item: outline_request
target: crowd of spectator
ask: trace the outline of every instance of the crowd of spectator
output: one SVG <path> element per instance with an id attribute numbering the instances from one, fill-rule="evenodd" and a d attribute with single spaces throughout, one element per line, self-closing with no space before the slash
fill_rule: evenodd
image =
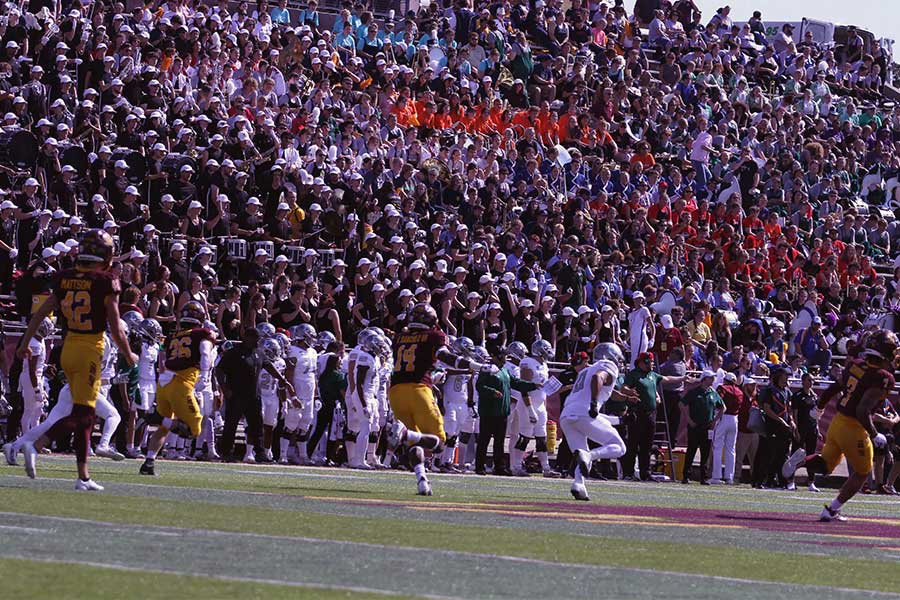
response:
<path id="1" fill-rule="evenodd" d="M 550 341 L 557 361 L 568 364 L 598 343 L 615 342 L 627 350 L 633 367 L 660 371 L 661 398 L 684 400 L 683 373 L 709 370 L 715 382 L 754 394 L 753 374 L 834 375 L 834 355 L 853 354 L 876 314 L 887 327 L 900 301 L 900 231 L 892 202 L 900 166 L 900 106 L 886 103 L 882 91 L 891 63 L 888 51 L 854 33 L 839 47 L 796 37 L 790 24 L 770 41 L 759 13 L 747 24 L 734 24 L 725 6 L 709 19 L 690 1 L 640 0 L 631 12 L 620 1 L 432 2 L 417 11 L 377 18 L 365 2 L 344 2 L 331 27 L 314 0 L 303 6 L 174 0 L 149 4 L 35 0 L 0 6 L 0 114 L 5 114 L 0 139 L 0 288 L 15 295 L 15 318 L 25 318 L 47 290 L 53 272 L 72 263 L 82 231 L 99 227 L 115 235 L 123 304 L 172 328 L 180 306 L 193 299 L 207 307 L 223 339 L 240 340 L 242 331 L 267 321 L 281 329 L 307 322 L 350 346 L 365 326 L 399 331 L 415 302 L 432 303 L 447 334 L 467 337 L 496 355 L 512 342 Z"/>

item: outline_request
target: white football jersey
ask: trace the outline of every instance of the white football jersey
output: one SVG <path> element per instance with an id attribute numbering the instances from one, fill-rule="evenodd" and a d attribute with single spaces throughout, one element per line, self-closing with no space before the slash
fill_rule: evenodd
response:
<path id="1" fill-rule="evenodd" d="M 310 399 L 314 396 L 317 378 L 317 368 L 318 356 L 315 350 L 311 348 L 301 348 L 292 344 L 288 351 L 289 358 L 294 360 L 293 385 L 299 398 L 304 399 Z"/>
<path id="2" fill-rule="evenodd" d="M 451 404 L 466 404 L 468 400 L 468 391 L 469 385 L 472 375 L 468 372 L 460 374 L 447 374 L 443 388 L 444 402 Z"/>
<path id="3" fill-rule="evenodd" d="M 212 393 L 212 371 L 218 360 L 218 353 L 217 348 L 214 344 L 210 343 L 210 358 L 205 369 L 202 362 L 200 368 L 199 377 L 195 386 L 195 391 L 202 392 Z"/>
<path id="4" fill-rule="evenodd" d="M 157 377 L 157 366 L 160 347 L 158 343 L 153 343 L 143 342 L 138 362 L 139 379 L 140 383 L 149 384 L 155 384 Z"/>
<path id="5" fill-rule="evenodd" d="M 528 357 L 521 361 L 519 368 L 520 375 L 525 370 L 531 371 L 532 375 L 531 382 L 536 384 L 542 386 L 549 380 L 549 370 L 547 364 L 539 361 L 536 358 Z"/>
<path id="6" fill-rule="evenodd" d="M 32 338 L 27 346 L 31 352 L 32 357 L 36 359 L 36 377 L 38 384 L 37 389 L 33 391 L 37 392 L 43 389 L 43 377 L 46 361 L 46 347 L 44 341 L 36 338 Z M 32 391 L 31 379 L 29 372 L 30 364 L 26 358 L 23 365 L 19 380 L 19 387 L 20 391 Z"/>
<path id="7" fill-rule="evenodd" d="M 114 343 L 108 333 L 104 333 L 105 342 L 104 349 L 101 359 L 101 379 L 108 379 L 110 380 L 116 376 L 117 370 L 118 351 Z"/>
<path id="8" fill-rule="evenodd" d="M 609 377 L 607 383 L 601 387 L 597 399 L 598 408 L 608 401 L 615 387 L 619 374 L 619 367 L 614 363 L 607 360 L 600 360 L 590 365 L 579 373 L 572 390 L 565 402 L 561 417 L 579 417 L 588 415 L 591 404 L 591 381 L 595 374 L 601 371 L 608 373 Z"/>
<path id="9" fill-rule="evenodd" d="M 348 363 L 352 371 L 351 376 L 351 384 L 350 388 L 354 393 L 361 383 L 364 398 L 366 402 L 375 401 L 377 395 L 379 378 L 378 373 L 381 367 L 381 361 L 375 356 L 356 347 L 350 354 Z M 363 366 L 369 367 L 362 382 L 355 382 L 358 369 Z"/>
<path id="10" fill-rule="evenodd" d="M 277 396 L 279 381 L 275 376 L 271 374 L 265 369 L 261 369 L 259 374 L 258 385 L 260 396 L 266 398 L 271 398 Z M 283 359 L 279 358 L 272 362 L 273 367 L 278 373 L 283 374 L 287 365 Z"/>

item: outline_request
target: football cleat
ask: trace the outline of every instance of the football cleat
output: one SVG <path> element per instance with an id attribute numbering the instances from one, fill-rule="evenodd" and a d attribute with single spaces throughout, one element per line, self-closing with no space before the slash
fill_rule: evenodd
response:
<path id="1" fill-rule="evenodd" d="M 155 476 L 155 460 L 153 459 L 147 458 L 142 464 L 139 471 L 140 474 L 143 475 Z"/>
<path id="2" fill-rule="evenodd" d="M 144 456 L 138 448 L 133 448 L 126 450 L 126 458 L 133 459 L 141 459 L 145 458 Z"/>
<path id="3" fill-rule="evenodd" d="M 25 442 L 22 447 L 24 455 L 25 470 L 28 477 L 33 479 L 36 478 L 36 460 L 37 452 L 34 446 L 31 442 Z"/>
<path id="4" fill-rule="evenodd" d="M 797 487 L 795 482 L 792 481 L 787 484 L 786 488 L 786 491 L 796 491 Z"/>
<path id="5" fill-rule="evenodd" d="M 417 491 L 417 495 L 428 496 L 432 496 L 433 494 L 432 489 L 428 480 L 424 477 L 418 481 Z"/>
<path id="6" fill-rule="evenodd" d="M 108 458 L 115 461 L 121 461 L 125 459 L 125 455 L 122 454 L 113 448 L 109 446 L 98 446 L 95 450 L 95 454 L 98 456 Z"/>
<path id="7" fill-rule="evenodd" d="M 848 518 L 841 513 L 841 511 L 833 511 L 827 503 L 820 515 L 820 522 L 829 522 L 833 521 L 844 522 L 848 521 Z"/>
<path id="8" fill-rule="evenodd" d="M 12 443 L 5 443 L 2 448 L 6 461 L 9 466 L 17 466 L 17 462 L 16 453 L 15 449 Z"/>
<path id="9" fill-rule="evenodd" d="M 518 468 L 512 469 L 512 472 L 513 476 L 517 477 L 521 477 L 525 478 L 530 477 L 530 474 L 524 469 L 520 467 Z"/>
<path id="10" fill-rule="evenodd" d="M 395 420 L 388 433 L 387 440 L 388 445 L 391 449 L 395 449 L 405 442 L 408 432 L 406 427 L 400 420 Z"/>
<path id="11" fill-rule="evenodd" d="M 546 478 L 557 479 L 562 477 L 561 473 L 555 470 L 551 469 L 543 470 L 543 477 Z"/>
<path id="12" fill-rule="evenodd" d="M 782 477 L 785 479 L 791 479 L 799 467 L 805 460 L 807 455 L 805 449 L 799 448 L 789 457 L 782 467 Z"/>
<path id="13" fill-rule="evenodd" d="M 86 480 L 76 479 L 75 490 L 78 491 L 103 491 L 104 487 L 98 484 L 91 479 Z"/>
<path id="14" fill-rule="evenodd" d="M 585 486 L 582 484 L 578 484 L 574 483 L 571 487 L 570 492 L 575 500 L 584 501 L 589 501 L 590 499 Z"/>

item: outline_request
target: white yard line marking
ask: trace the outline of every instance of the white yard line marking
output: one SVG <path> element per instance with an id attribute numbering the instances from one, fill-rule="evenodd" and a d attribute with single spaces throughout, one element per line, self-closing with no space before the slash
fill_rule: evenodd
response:
<path id="1" fill-rule="evenodd" d="M 280 541 L 290 541 L 314 544 L 369 548 L 389 552 L 402 552 L 438 554 L 450 557 L 469 558 L 555 568 L 569 568 L 590 571 L 600 571 L 604 572 L 623 571 L 638 574 L 693 579 L 699 578 L 728 583 L 760 585 L 849 593 L 860 593 L 875 597 L 900 598 L 900 594 L 896 593 L 808 584 L 800 584 L 692 573 L 676 572 L 653 569 L 560 562 L 532 558 L 422 547 L 399 546 L 342 540 L 335 540 L 303 536 L 283 536 L 258 533 L 171 527 L 150 527 L 150 528 L 199 536 L 219 537 L 252 538 Z M 0 511 L 0 516 L 6 516 L 82 524 L 114 529 L 119 528 L 122 524 L 89 519 Z"/>
<path id="2" fill-rule="evenodd" d="M 25 527 L 9 525 L 0 525 L 0 530 L 19 531 L 30 533 L 47 533 L 50 529 Z"/>
<path id="3" fill-rule="evenodd" d="M 271 579 L 230 576 L 198 572 L 149 569 L 113 563 L 65 559 L 60 560 L 34 557 L 25 557 L 0 553 L 0 557 L 25 560 L 51 564 L 65 564 L 110 569 L 119 571 L 143 573 L 156 573 L 164 576 L 177 575 L 210 579 L 220 581 L 241 583 L 262 584 L 291 587 L 353 592 L 374 594 L 386 596 L 408 596 L 408 593 L 357 586 L 342 586 Z M 419 597 L 440 600 L 456 600 L 456 597 L 425 594 L 415 594 Z"/>

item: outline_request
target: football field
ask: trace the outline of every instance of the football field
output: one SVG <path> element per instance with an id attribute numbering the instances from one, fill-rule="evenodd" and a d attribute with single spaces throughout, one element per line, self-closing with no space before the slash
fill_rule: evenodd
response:
<path id="1" fill-rule="evenodd" d="M 848 523 L 818 523 L 818 512 L 834 493 L 756 491 L 748 488 L 590 481 L 591 503 L 574 502 L 568 493 L 569 480 L 523 479 L 433 474 L 434 497 L 417 497 L 410 473 L 159 461 L 155 478 L 137 476 L 138 462 L 92 461 L 92 475 L 107 491 L 94 494 L 73 492 L 74 462 L 69 456 L 39 459 L 37 480 L 28 479 L 20 467 L 0 466 L 0 565 L 5 597 L 114 598 L 356 598 L 385 597 L 474 598 L 791 598 L 900 598 L 900 500 L 881 496 L 861 496 L 847 507 Z"/>

